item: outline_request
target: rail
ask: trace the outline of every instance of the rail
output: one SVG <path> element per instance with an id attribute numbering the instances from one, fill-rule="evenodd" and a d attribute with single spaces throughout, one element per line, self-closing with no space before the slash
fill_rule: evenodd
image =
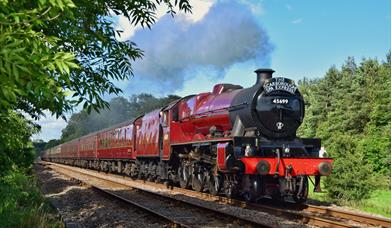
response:
<path id="1" fill-rule="evenodd" d="M 156 183 L 141 181 L 143 180 L 133 180 L 130 178 L 114 174 L 104 174 L 97 171 L 84 169 L 53 163 L 44 162 L 53 166 L 62 167 L 71 170 L 107 180 L 134 188 L 154 194 L 159 194 L 163 197 L 173 199 L 175 195 L 184 195 L 195 198 L 222 204 L 253 210 L 259 211 L 290 219 L 294 219 L 300 221 L 305 224 L 323 227 L 348 227 L 366 225 L 381 227 L 391 227 L 391 220 L 384 218 L 348 211 L 344 211 L 339 209 L 321 206 L 307 204 L 298 206 L 287 205 L 283 208 L 274 205 L 266 204 L 260 204 L 248 203 L 240 200 L 198 192 L 171 186 L 169 191 L 165 185 Z M 217 213 L 221 213 L 221 211 L 205 207 L 196 203 L 190 202 L 186 202 Z M 253 225 L 271 226 L 269 224 L 260 224 L 256 221 L 247 219 L 247 222 Z M 241 220 L 246 220 L 245 218 L 235 215 L 224 214 Z"/>

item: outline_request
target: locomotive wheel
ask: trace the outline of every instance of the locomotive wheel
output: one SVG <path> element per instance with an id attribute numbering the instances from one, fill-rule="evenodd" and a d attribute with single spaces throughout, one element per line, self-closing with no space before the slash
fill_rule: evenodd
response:
<path id="1" fill-rule="evenodd" d="M 219 176 L 215 176 L 212 174 L 210 174 L 207 181 L 209 193 L 213 195 L 217 195 L 219 192 L 221 188 L 222 183 L 221 182 L 221 177 Z"/>
<path id="2" fill-rule="evenodd" d="M 301 189 L 301 192 L 298 192 L 293 197 L 293 201 L 294 199 L 295 203 L 303 203 L 307 200 L 308 194 L 308 180 L 307 176 L 303 176 L 302 179 L 303 177 L 303 185 Z M 300 191 L 300 179 L 297 182 L 297 187 L 298 191 Z"/>
<path id="3" fill-rule="evenodd" d="M 251 183 L 249 187 L 243 192 L 243 198 L 248 202 L 255 202 L 259 196 L 260 192 L 260 182 L 259 178 L 255 177 L 254 177 L 250 179 L 250 183 Z"/>
<path id="4" fill-rule="evenodd" d="M 185 189 L 189 188 L 190 180 L 190 176 L 189 171 L 188 169 L 183 167 L 184 166 L 180 166 L 178 169 L 178 171 L 179 183 L 181 188 L 185 188 Z"/>
<path id="5" fill-rule="evenodd" d="M 192 186 L 193 190 L 200 192 L 202 192 L 204 188 L 205 180 L 205 176 L 203 172 L 198 172 L 200 173 L 193 174 L 192 177 Z"/>

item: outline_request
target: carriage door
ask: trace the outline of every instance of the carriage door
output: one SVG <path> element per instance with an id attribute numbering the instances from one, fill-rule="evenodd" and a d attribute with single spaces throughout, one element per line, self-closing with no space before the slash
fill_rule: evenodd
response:
<path id="1" fill-rule="evenodd" d="M 160 152 L 161 156 L 163 159 L 164 160 L 169 158 L 170 150 L 170 128 L 169 123 L 170 123 L 169 119 L 169 114 L 170 110 L 166 110 L 161 112 L 161 117 L 160 115 L 161 120 L 160 129 L 160 140 L 161 138 L 160 145 Z"/>

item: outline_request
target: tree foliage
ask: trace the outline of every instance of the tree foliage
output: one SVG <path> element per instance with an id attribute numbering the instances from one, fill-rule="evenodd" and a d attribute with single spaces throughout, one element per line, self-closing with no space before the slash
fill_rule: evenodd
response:
<path id="1" fill-rule="evenodd" d="M 17 227 L 64 227 L 63 223 L 59 221 L 52 206 L 42 194 L 35 177 L 21 172 L 16 171 L 14 172 L 8 172 L 8 174 L 4 176 L 0 176 L 0 227 L 8 228 Z"/>
<path id="2" fill-rule="evenodd" d="M 60 144 L 61 144 L 61 140 L 57 139 L 53 139 L 49 140 L 46 144 L 44 148 L 45 149 L 51 148 Z"/>
<path id="3" fill-rule="evenodd" d="M 331 67 L 323 79 L 311 80 L 305 79 L 299 82 L 306 104 L 306 117 L 303 124 L 299 130 L 300 136 L 313 137 L 320 137 L 329 154 L 335 159 L 333 174 L 325 182 L 328 192 L 334 199 L 351 200 L 358 200 L 368 197 L 372 189 L 379 187 L 379 183 L 390 188 L 391 166 L 391 79 L 391 52 L 387 56 L 387 60 L 382 63 L 375 59 L 365 59 L 357 65 L 353 58 L 348 58 L 341 68 Z M 382 179 L 382 182 L 374 182 L 375 178 Z"/>
<path id="4" fill-rule="evenodd" d="M 366 160 L 365 156 L 361 151 L 357 150 L 357 140 L 355 140 L 354 136 L 337 134 L 339 140 L 335 140 L 334 145 L 336 149 L 333 151 L 339 151 L 338 156 L 336 153 L 332 153 L 335 160 L 333 167 L 333 174 L 325 180 L 325 187 L 327 188 L 328 194 L 333 199 L 340 202 L 349 201 L 360 201 L 358 200 L 369 198 L 372 191 L 378 185 L 375 180 L 373 168 Z"/>
<path id="5" fill-rule="evenodd" d="M 0 52 L 0 73 L 1 77 L 0 84 L 1 88 L 0 97 L 0 112 L 4 115 L 10 110 L 14 110 L 19 109 L 35 117 L 42 113 L 41 109 L 46 109 L 58 114 L 62 114 L 62 110 L 66 110 L 70 109 L 70 103 L 66 102 L 67 88 L 70 84 L 69 77 L 70 71 L 78 67 L 75 61 L 75 57 L 73 53 L 64 51 L 59 46 L 57 37 L 47 35 L 41 31 L 45 21 L 53 20 L 51 18 L 58 14 L 65 13 L 75 6 L 71 1 L 60 1 L 61 5 L 56 2 L 53 4 L 48 2 L 44 3 L 38 2 L 36 6 L 32 8 L 27 6 L 27 2 L 23 1 L 0 1 L 0 45 L 2 48 Z"/>
<path id="6" fill-rule="evenodd" d="M 44 151 L 46 146 L 48 143 L 41 139 L 37 139 L 39 140 L 33 140 L 33 143 L 32 141 L 35 150 L 36 152 L 36 156 L 38 156 Z"/>
<path id="7" fill-rule="evenodd" d="M 157 98 L 150 94 L 141 94 L 131 96 L 129 100 L 122 97 L 113 98 L 109 103 L 109 109 L 105 109 L 98 113 L 99 112 L 92 111 L 89 115 L 85 109 L 78 113 L 73 114 L 70 119 L 67 126 L 62 131 L 61 141 L 65 142 L 88 134 L 114 125 L 126 121 L 130 120 L 153 110 L 164 106 L 175 100 L 179 99 L 180 97 L 173 95 L 168 95 L 167 97 Z"/>
<path id="8" fill-rule="evenodd" d="M 5 117 L 1 117 L 0 120 L 0 177 L 7 172 L 16 169 L 16 168 L 24 170 L 30 167 L 35 157 L 32 143 L 30 140 L 31 134 L 38 132 L 38 127 L 31 122 L 26 120 L 22 115 L 15 112 L 11 112 Z"/>
<path id="9" fill-rule="evenodd" d="M 169 13 L 174 14 L 176 10 L 190 12 L 191 6 L 187 0 L 146 0 L 126 1 L 122 0 L 96 1 L 81 0 L 75 3 L 71 0 L 50 0 L 28 1 L 0 0 L 0 118 L 6 133 L 0 139 L 0 153 L 2 165 L 8 159 L 19 161 L 18 157 L 26 154 L 16 154 L 26 149 L 26 145 L 15 141 L 24 136 L 25 143 L 29 142 L 29 138 L 35 131 L 19 112 L 37 119 L 43 114 L 43 110 L 47 110 L 58 117 L 80 104 L 89 112 L 93 109 L 97 111 L 102 108 L 107 107 L 108 103 L 101 98 L 106 94 L 117 94 L 122 91 L 112 82 L 127 79 L 132 75 L 132 61 L 143 56 L 141 51 L 130 41 L 119 41 L 116 37 L 122 32 L 114 30 L 113 17 L 117 15 L 123 15 L 129 19 L 133 25 L 141 25 L 148 28 L 155 22 L 157 5 L 166 5 Z M 14 133 L 7 129 L 14 129 L 13 124 L 19 124 L 20 129 L 16 129 Z M 19 130 L 21 134 L 12 138 Z"/>
<path id="10" fill-rule="evenodd" d="M 132 61 L 142 56 L 142 52 L 132 41 L 120 41 L 115 37 L 122 33 L 114 29 L 112 15 L 123 15 L 129 19 L 134 26 L 138 24 L 149 27 L 155 22 L 157 6 L 162 4 L 166 5 L 169 13 L 174 14 L 176 9 L 190 12 L 191 6 L 187 0 L 164 1 L 158 0 L 145 1 L 103 0 L 92 1 L 84 0 L 79 1 L 75 4 L 70 0 L 11 1 L 3 0 L 0 3 L 0 60 L 1 85 L 0 98 L 0 110 L 22 110 L 36 118 L 46 109 L 59 116 L 81 103 L 89 110 L 107 107 L 108 103 L 101 98 L 105 94 L 117 94 L 122 91 L 114 85 L 113 80 L 126 80 L 132 75 Z"/>

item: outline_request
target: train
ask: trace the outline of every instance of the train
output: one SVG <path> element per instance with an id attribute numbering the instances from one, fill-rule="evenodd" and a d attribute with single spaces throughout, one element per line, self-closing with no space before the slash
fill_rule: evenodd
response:
<path id="1" fill-rule="evenodd" d="M 130 176 L 132 178 L 164 183 L 215 195 L 223 195 L 227 197 L 239 197 L 247 201 L 255 202 L 263 198 L 278 200 L 292 199 L 295 203 L 302 203 L 307 200 L 309 188 L 309 180 L 314 183 L 314 192 L 321 192 L 320 183 L 321 176 L 328 176 L 332 171 L 333 159 L 319 156 L 322 141 L 318 138 L 301 138 L 297 136 L 297 130 L 303 121 L 305 110 L 304 100 L 294 81 L 284 77 L 273 77 L 274 69 L 256 69 L 256 83 L 248 88 L 232 84 L 216 84 L 211 91 L 183 97 L 163 107 L 117 125 L 64 143 L 44 151 L 42 160 Z"/>

